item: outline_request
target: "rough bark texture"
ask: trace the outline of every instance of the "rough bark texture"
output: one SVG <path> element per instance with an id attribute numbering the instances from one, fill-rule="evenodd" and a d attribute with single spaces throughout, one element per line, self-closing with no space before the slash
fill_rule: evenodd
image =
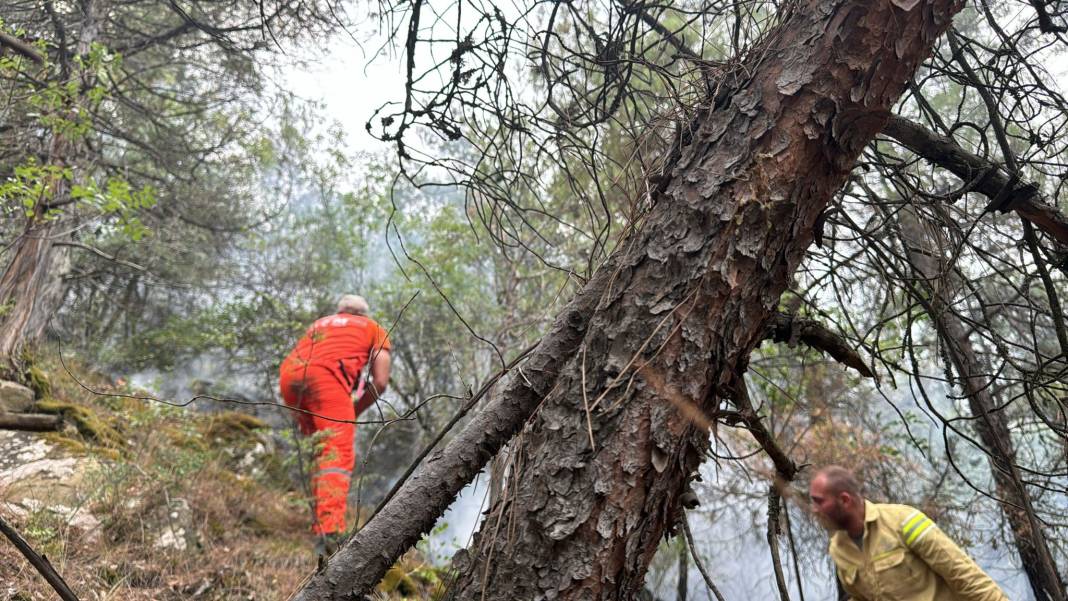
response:
<path id="1" fill-rule="evenodd" d="M 694 410 L 711 412 L 745 369 L 750 352 L 764 336 L 766 323 L 813 236 L 813 224 L 843 182 L 860 150 L 885 124 L 889 109 L 961 4 L 959 0 L 810 0 L 796 6 L 744 66 L 753 76 L 705 112 L 670 170 L 642 229 L 625 242 L 565 311 L 525 365 L 494 400 L 447 447 L 427 460 L 391 503 L 315 575 L 295 599 L 350 599 L 369 592 L 397 557 L 427 531 L 466 481 L 539 409 L 516 443 L 517 466 L 500 503 L 492 509 L 470 554 L 456 558 L 460 576 L 451 594 L 462 599 L 626 599 L 638 593 L 657 544 L 677 518 L 677 499 L 707 448 L 709 433 L 693 424 Z M 587 430 L 586 405 L 590 405 L 594 445 Z"/>
<path id="2" fill-rule="evenodd" d="M 947 355 L 959 377 L 958 383 L 965 393 L 979 438 L 989 458 L 997 497 L 1002 501 L 1001 508 L 1011 528 L 1017 550 L 1037 601 L 1065 601 L 1065 588 L 1048 545 L 1045 529 L 1036 516 L 1032 500 L 1016 462 L 1016 452 L 1001 399 L 995 398 L 991 380 L 997 371 L 977 354 L 970 340 L 970 328 L 954 310 L 954 296 L 959 290 L 943 259 L 946 245 L 937 243 L 938 230 L 934 225 L 925 227 L 909 206 L 897 213 L 902 242 L 915 273 L 916 298 L 924 304 L 937 330 Z"/>
<path id="3" fill-rule="evenodd" d="M 326 566 L 310 579 L 293 597 L 293 601 L 357 598 L 370 592 L 396 560 L 430 530 L 462 489 L 518 431 L 553 387 L 556 376 L 564 362 L 574 354 L 601 295 L 607 288 L 613 270 L 609 261 L 571 301 L 523 365 L 512 372 L 504 383 L 495 390 L 486 406 L 444 447 L 431 454 L 404 483 L 388 503 L 328 561 Z"/>
<path id="4" fill-rule="evenodd" d="M 883 132 L 923 158 L 952 172 L 966 182 L 975 182 L 974 189 L 992 200 L 989 210 L 1013 210 L 1063 245 L 1068 245 L 1068 218 L 1052 203 L 1041 194 L 1037 186 L 1031 183 L 1017 181 L 993 163 L 960 147 L 953 140 L 900 117 L 895 116 L 889 120 Z"/>
<path id="5" fill-rule="evenodd" d="M 16 367 L 22 349 L 27 343 L 38 339 L 43 333 L 49 316 L 57 309 L 62 296 L 61 270 L 53 268 L 58 265 L 70 267 L 66 258 L 67 250 L 54 245 L 55 232 L 62 227 L 56 221 L 32 221 L 16 241 L 5 269 L 0 278 L 0 335 L 0 357 L 7 360 L 0 370 L 10 377 L 18 377 L 21 370 Z"/>
<path id="6" fill-rule="evenodd" d="M 461 575 L 451 593 L 457 599 L 628 599 L 641 589 L 646 570 L 660 540 L 677 521 L 678 499 L 709 445 L 707 431 L 694 426 L 694 410 L 710 415 L 734 386 L 813 235 L 813 224 L 844 180 L 860 150 L 885 123 L 889 109 L 958 6 L 958 2 L 812 1 L 799 4 L 746 65 L 753 76 L 720 105 L 710 108 L 679 157 L 641 232 L 622 250 L 618 271 L 592 317 L 580 349 L 562 370 L 555 387 L 515 445 L 518 466 L 500 503 L 490 511 L 472 548 L 455 561 Z M 591 407 L 592 446 L 584 407 Z"/>

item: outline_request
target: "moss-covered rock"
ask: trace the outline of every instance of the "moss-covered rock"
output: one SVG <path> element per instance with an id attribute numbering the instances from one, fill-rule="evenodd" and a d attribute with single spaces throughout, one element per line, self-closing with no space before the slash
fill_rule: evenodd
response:
<path id="1" fill-rule="evenodd" d="M 262 420 L 246 413 L 234 411 L 228 411 L 212 415 L 205 425 L 203 431 L 205 437 L 230 442 L 237 442 L 247 440 L 255 441 L 259 439 L 258 431 L 267 429 L 268 425 Z"/>
<path id="2" fill-rule="evenodd" d="M 90 408 L 83 405 L 51 399 L 44 399 L 37 403 L 36 410 L 43 413 L 58 414 L 71 421 L 76 427 L 80 435 L 101 445 L 114 448 L 120 448 L 126 445 L 121 434 Z"/>
<path id="3" fill-rule="evenodd" d="M 91 455 L 105 458 L 111 460 L 120 460 L 121 454 L 117 448 L 105 446 L 92 446 L 88 444 L 78 435 L 72 436 L 59 432 L 50 432 L 42 434 L 42 438 L 49 443 L 64 450 L 74 456 L 87 456 Z"/>
<path id="4" fill-rule="evenodd" d="M 46 372 L 37 366 L 31 364 L 27 369 L 25 373 L 25 379 L 28 386 L 35 394 L 36 398 L 46 398 L 52 396 L 52 385 L 49 377 Z"/>
<path id="5" fill-rule="evenodd" d="M 33 391 L 29 388 L 12 381 L 0 380 L 0 412 L 6 412 L 15 413 L 28 411 L 33 406 L 34 396 Z"/>

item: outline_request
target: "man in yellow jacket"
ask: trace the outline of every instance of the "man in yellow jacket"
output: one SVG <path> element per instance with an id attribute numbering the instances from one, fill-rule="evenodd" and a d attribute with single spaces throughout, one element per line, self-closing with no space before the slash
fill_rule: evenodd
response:
<path id="1" fill-rule="evenodd" d="M 864 499 L 857 481 L 851 472 L 839 466 L 828 466 L 819 470 L 809 485 L 813 511 L 824 526 L 833 532 L 830 543 L 830 553 L 845 591 L 853 601 L 1008 601 L 1007 596 L 991 578 L 923 513 L 907 505 L 873 503 Z"/>

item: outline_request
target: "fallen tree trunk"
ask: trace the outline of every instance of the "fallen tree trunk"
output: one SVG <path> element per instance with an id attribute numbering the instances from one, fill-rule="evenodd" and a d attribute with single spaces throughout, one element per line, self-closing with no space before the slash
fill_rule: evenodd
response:
<path id="1" fill-rule="evenodd" d="M 629 598 L 641 589 L 647 565 L 666 529 L 677 522 L 677 500 L 708 446 L 708 431 L 693 425 L 692 410 L 711 414 L 735 385 L 813 235 L 814 225 L 865 145 L 885 124 L 890 108 L 962 3 L 957 0 L 810 0 L 794 7 L 744 66 L 749 76 L 722 102 L 705 110 L 665 177 L 641 229 L 630 237 L 569 305 L 528 361 L 512 374 L 508 385 L 446 448 L 430 457 L 379 515 L 344 545 L 295 597 L 302 601 L 357 598 L 370 592 L 391 564 L 426 532 L 459 491 L 517 430 L 531 421 L 516 442 L 517 464 L 500 503 L 492 509 L 474 546 L 455 562 L 460 574 L 452 594 L 464 599 Z"/>
<path id="2" fill-rule="evenodd" d="M 0 413 L 0 429 L 11 430 L 34 431 L 53 431 L 58 430 L 62 427 L 63 419 L 61 415 L 41 414 Z"/>

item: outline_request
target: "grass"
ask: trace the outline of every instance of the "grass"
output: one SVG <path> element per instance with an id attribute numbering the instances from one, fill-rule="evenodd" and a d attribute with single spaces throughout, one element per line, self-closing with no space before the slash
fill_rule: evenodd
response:
<path id="1" fill-rule="evenodd" d="M 132 398 L 137 392 L 67 359 L 65 367 L 46 357 L 32 365 L 43 398 L 38 410 L 63 415 L 69 425 L 65 431 L 40 435 L 59 457 L 82 457 L 81 472 L 68 483 L 74 490 L 64 504 L 78 515 L 93 514 L 100 526 L 89 530 L 77 526 L 72 516 L 47 509 L 53 498 L 21 516 L 4 515 L 39 552 L 44 552 L 82 600 L 285 600 L 315 568 L 309 506 L 301 485 L 293 477 L 293 457 L 276 451 L 276 439 L 261 420 L 240 412 L 205 413 Z M 394 567 L 380 585 L 378 596 L 390 599 L 431 599 L 440 582 L 440 570 L 427 565 L 414 550 Z M 53 599 L 55 594 L 12 545 L 0 538 L 0 599 Z M 158 546 L 160 535 L 168 530 L 186 543 L 184 549 Z M 4 502 L 22 502 L 19 491 L 0 488 L 0 512 Z"/>

